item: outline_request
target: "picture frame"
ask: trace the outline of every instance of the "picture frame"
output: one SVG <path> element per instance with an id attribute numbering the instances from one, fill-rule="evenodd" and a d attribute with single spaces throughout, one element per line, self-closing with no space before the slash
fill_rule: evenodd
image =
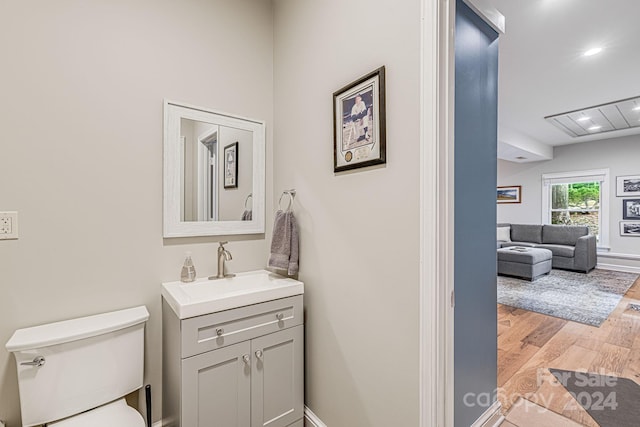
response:
<path id="1" fill-rule="evenodd" d="M 235 142 L 224 147 L 223 155 L 224 163 L 224 189 L 230 189 L 238 187 L 238 142 Z"/>
<path id="2" fill-rule="evenodd" d="M 520 185 L 514 186 L 497 186 L 497 204 L 518 204 L 522 202 L 522 190 Z"/>
<path id="3" fill-rule="evenodd" d="M 623 219 L 628 220 L 640 220 L 640 199 L 623 199 Z"/>
<path id="4" fill-rule="evenodd" d="M 616 196 L 619 197 L 640 196 L 640 175 L 630 175 L 628 176 L 618 176 L 616 179 Z"/>
<path id="5" fill-rule="evenodd" d="M 386 163 L 386 120 L 385 97 L 385 67 L 383 66 L 333 93 L 334 155 L 334 173 Z"/>
<path id="6" fill-rule="evenodd" d="M 636 222 L 626 222 L 620 221 L 620 235 L 625 236 L 640 237 L 640 221 Z"/>

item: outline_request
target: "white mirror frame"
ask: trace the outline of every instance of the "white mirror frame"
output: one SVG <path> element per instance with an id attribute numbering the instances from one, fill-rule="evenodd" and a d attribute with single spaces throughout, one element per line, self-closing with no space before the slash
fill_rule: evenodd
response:
<path id="1" fill-rule="evenodd" d="M 164 173 L 163 201 L 164 219 L 163 234 L 165 238 L 200 236 L 236 235 L 243 234 L 260 234 L 265 232 L 265 122 L 236 116 L 203 108 L 165 100 L 164 105 Z M 181 195 L 180 184 L 181 180 L 180 123 L 182 118 L 211 123 L 251 131 L 253 136 L 253 156 L 252 221 L 181 221 Z"/>

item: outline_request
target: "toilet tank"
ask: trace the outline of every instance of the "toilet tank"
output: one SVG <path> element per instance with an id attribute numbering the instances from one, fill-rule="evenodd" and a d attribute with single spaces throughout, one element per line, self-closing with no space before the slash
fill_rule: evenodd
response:
<path id="1" fill-rule="evenodd" d="M 7 350 L 14 353 L 16 361 L 23 427 L 27 427 L 42 424 L 77 414 L 115 400 L 143 386 L 144 354 L 144 325 L 149 316 L 146 307 L 141 306 L 129 309 L 17 330 L 6 344 Z M 45 358 L 42 366 L 26 365 L 40 357 Z"/>

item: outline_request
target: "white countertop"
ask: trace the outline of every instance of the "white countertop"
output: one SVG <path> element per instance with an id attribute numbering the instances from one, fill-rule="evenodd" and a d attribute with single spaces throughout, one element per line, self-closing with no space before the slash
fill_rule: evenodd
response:
<path id="1" fill-rule="evenodd" d="M 183 319 L 273 300 L 303 294 L 305 285 L 300 281 L 278 275 L 265 270 L 258 270 L 238 274 L 232 278 L 213 280 L 202 278 L 190 283 L 184 283 L 179 281 L 162 284 L 162 295 L 179 319 Z"/>

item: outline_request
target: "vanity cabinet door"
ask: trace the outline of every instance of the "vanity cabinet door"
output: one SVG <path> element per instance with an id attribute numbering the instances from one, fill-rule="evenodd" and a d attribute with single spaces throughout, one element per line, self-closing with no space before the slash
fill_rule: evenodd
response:
<path id="1" fill-rule="evenodd" d="M 217 350 L 205 353 L 182 360 L 182 427 L 250 427 L 251 383 L 251 345 L 248 341 Z"/>
<path id="2" fill-rule="evenodd" d="M 303 357 L 304 348 L 303 343 L 304 338 L 303 325 L 251 340 L 252 372 L 251 387 L 252 409 L 252 427 L 285 427 L 290 425 L 303 417 L 304 376 Z"/>

